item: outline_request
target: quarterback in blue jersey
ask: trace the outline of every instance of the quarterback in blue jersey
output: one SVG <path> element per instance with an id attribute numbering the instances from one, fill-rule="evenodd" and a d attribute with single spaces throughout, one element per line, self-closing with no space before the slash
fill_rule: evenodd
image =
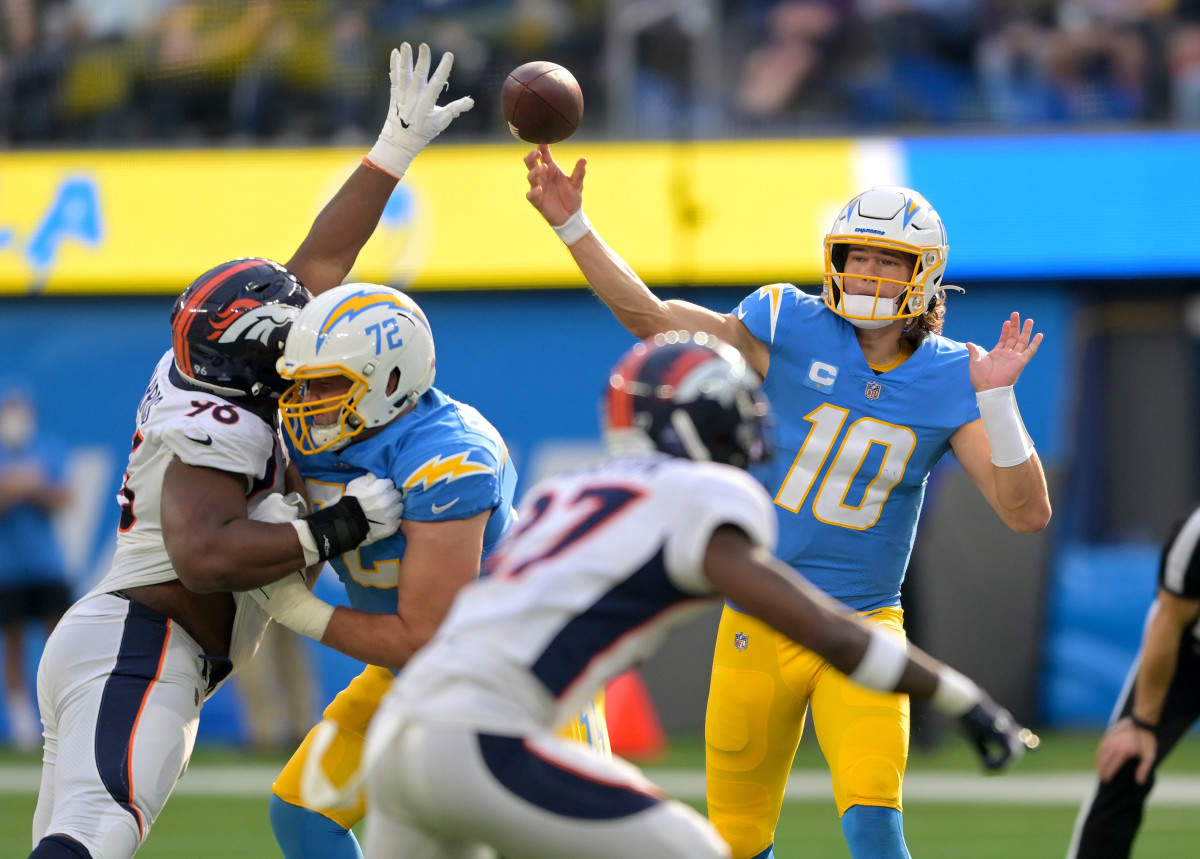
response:
<path id="1" fill-rule="evenodd" d="M 811 581 L 899 639 L 905 638 L 900 594 L 930 469 L 950 451 L 1002 520 L 1017 532 L 1039 531 L 1049 522 L 1050 506 L 1043 470 L 1017 409 L 1013 386 L 1043 338 L 1012 312 L 991 351 L 940 336 L 945 309 L 947 238 L 940 216 L 919 193 L 893 185 L 868 189 L 843 207 L 825 240 L 825 278 L 819 297 L 787 283 L 756 289 L 731 313 L 719 313 L 685 301 L 660 301 L 592 228 L 582 211 L 583 159 L 567 175 L 554 161 L 547 145 L 527 154 L 528 199 L 560 236 L 595 292 L 630 332 L 640 338 L 675 329 L 705 331 L 733 344 L 764 379 L 764 390 L 775 408 L 777 457 L 755 474 L 773 496 L 780 531 L 778 555 Z M 808 708 L 832 774 L 833 790 L 847 844 L 855 859 L 908 858 L 901 813 L 901 789 L 909 738 L 908 698 L 857 690 L 823 658 L 780 637 L 757 618 L 726 605 L 718 634 L 705 725 L 708 811 L 737 859 L 770 857 L 786 782 Z"/>
<path id="2" fill-rule="evenodd" d="M 297 578 L 270 595 L 268 611 L 283 624 L 369 664 L 326 708 L 323 723 L 311 732 L 274 784 L 270 820 L 286 857 L 349 857 L 361 855 L 352 829 L 365 814 L 365 797 L 360 793 L 345 805 L 315 809 L 306 782 L 346 793 L 356 778 L 366 728 L 393 676 L 434 633 L 460 588 L 478 576 L 482 561 L 512 524 L 517 475 L 499 432 L 475 409 L 434 388 L 435 350 L 429 323 L 417 303 L 397 289 L 369 284 L 345 284 L 322 293 L 297 317 L 280 362 L 281 374 L 294 383 L 280 398 L 280 409 L 294 458 L 305 481 L 310 503 L 318 509 L 338 501 L 350 482 L 366 473 L 391 480 L 403 495 L 405 506 L 400 530 L 385 539 L 340 556 L 332 564 L 347 593 L 351 607 L 334 609 L 311 596 Z M 607 740 L 600 724 L 567 732 L 578 738 L 590 728 Z"/>

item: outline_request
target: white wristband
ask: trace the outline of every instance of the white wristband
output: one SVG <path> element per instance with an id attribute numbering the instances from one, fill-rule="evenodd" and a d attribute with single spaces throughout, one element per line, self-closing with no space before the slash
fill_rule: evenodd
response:
<path id="1" fill-rule="evenodd" d="M 954 669 L 943 665 L 938 673 L 937 687 L 929 702 L 937 709 L 953 717 L 961 716 L 973 707 L 981 698 L 981 690 L 974 682 Z"/>
<path id="2" fill-rule="evenodd" d="M 592 230 L 591 224 L 581 208 L 575 212 L 561 225 L 552 227 L 561 240 L 568 246 L 573 244 L 580 240 Z"/>
<path id="3" fill-rule="evenodd" d="M 320 562 L 321 558 L 315 538 L 308 523 L 303 519 L 296 519 L 289 523 L 294 527 L 297 532 L 304 556 L 304 566 L 308 567 Z"/>
<path id="4" fill-rule="evenodd" d="M 847 677 L 854 683 L 879 691 L 894 691 L 909 661 L 904 645 L 890 635 L 878 629 L 871 629 L 868 646 L 858 666 Z"/>
<path id="5" fill-rule="evenodd" d="M 288 629 L 319 641 L 323 637 L 336 608 L 310 592 L 301 573 L 297 572 L 280 580 L 250 591 L 249 595 L 269 616 Z"/>
<path id="6" fill-rule="evenodd" d="M 299 634 L 321 641 L 335 610 L 334 606 L 325 602 L 305 588 L 302 592 L 297 588 L 295 598 L 288 607 L 274 616 L 277 622 Z"/>
<path id="7" fill-rule="evenodd" d="M 1017 407 L 1013 386 L 1008 386 L 977 392 L 977 400 L 985 432 L 990 443 L 992 462 L 999 467 L 1010 467 L 1022 464 L 1032 456 L 1034 449 L 1033 442 L 1026 430 Z"/>
<path id="8" fill-rule="evenodd" d="M 414 159 L 415 155 L 404 148 L 381 136 L 369 152 L 363 159 L 363 163 L 398 180 L 402 178 Z"/>

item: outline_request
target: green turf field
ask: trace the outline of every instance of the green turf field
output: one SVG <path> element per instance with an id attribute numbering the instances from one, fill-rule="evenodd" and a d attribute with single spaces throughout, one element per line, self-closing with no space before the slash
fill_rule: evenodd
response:
<path id="1" fill-rule="evenodd" d="M 1046 859 L 1065 856 L 1079 795 L 1048 795 L 1044 789 L 1016 801 L 980 803 L 909 798 L 906 804 L 906 831 L 910 850 L 917 859 L 1009 859 Z M 257 859 L 279 855 L 269 830 L 266 795 L 197 795 L 181 791 L 169 802 L 138 859 L 209 859 Z M 782 859 L 805 857 L 847 857 L 831 799 L 788 800 L 777 837 L 777 855 Z M 1152 801 L 1134 856 L 1138 859 L 1173 859 L 1194 854 L 1200 837 L 1200 813 L 1195 805 L 1157 804 Z M 1046 734 L 1042 748 L 1013 770 L 1021 784 L 1053 786 L 1066 774 L 1074 786 L 1089 768 L 1097 738 L 1096 734 Z M 976 765 L 966 746 L 949 736 L 935 751 L 915 750 L 909 767 L 911 791 L 920 782 L 954 774 L 968 785 L 979 784 Z M 29 827 L 35 800 L 31 792 L 0 791 L 0 857 L 25 856 L 29 849 Z M 678 777 L 696 776 L 702 765 L 702 752 L 696 739 L 675 739 L 666 758 L 646 766 L 651 775 L 667 771 Z M 209 749 L 200 749 L 185 780 L 199 781 L 211 768 L 250 765 L 269 768 L 282 760 Z M 1189 738 L 1162 768 L 1164 778 L 1191 776 L 1200 781 L 1200 738 Z M 817 751 L 804 744 L 798 757 L 795 781 L 821 787 L 824 767 Z M 0 768 L 36 765 L 36 758 L 0 753 Z"/>

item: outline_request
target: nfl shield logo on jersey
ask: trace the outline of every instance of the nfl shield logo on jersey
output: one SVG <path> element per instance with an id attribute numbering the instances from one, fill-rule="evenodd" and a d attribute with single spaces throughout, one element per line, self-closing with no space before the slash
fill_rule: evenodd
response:
<path id="1" fill-rule="evenodd" d="M 748 637 L 746 633 L 738 632 L 734 636 L 734 646 L 736 650 L 741 651 L 747 650 L 748 642 Z"/>
<path id="2" fill-rule="evenodd" d="M 864 393 L 867 399 L 873 401 L 878 399 L 882 390 L 881 384 L 876 381 L 872 380 L 867 382 Z"/>

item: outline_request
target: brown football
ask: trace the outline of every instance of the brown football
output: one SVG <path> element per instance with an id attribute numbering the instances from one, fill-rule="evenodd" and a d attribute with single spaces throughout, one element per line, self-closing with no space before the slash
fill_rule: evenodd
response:
<path id="1" fill-rule="evenodd" d="M 559 65 L 546 61 L 534 61 L 519 66 L 509 73 L 503 84 L 501 96 L 502 109 L 510 131 L 515 137 L 530 143 L 555 143 L 565 139 L 575 132 L 579 125 L 583 114 L 583 95 L 578 83 L 570 71 Z"/>

